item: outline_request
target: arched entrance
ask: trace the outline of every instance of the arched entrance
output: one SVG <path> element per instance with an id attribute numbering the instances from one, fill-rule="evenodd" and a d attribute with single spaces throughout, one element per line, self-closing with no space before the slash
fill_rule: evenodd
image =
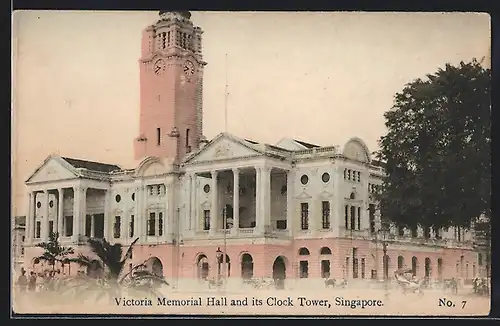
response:
<path id="1" fill-rule="evenodd" d="M 404 267 L 404 257 L 402 256 L 398 256 L 398 260 L 397 265 L 398 263 L 398 269 L 403 269 Z"/>
<path id="2" fill-rule="evenodd" d="M 203 254 L 200 254 L 197 259 L 197 278 L 202 279 L 206 279 L 208 278 L 209 270 L 209 265 L 207 256 Z"/>
<path id="3" fill-rule="evenodd" d="M 389 255 L 386 254 L 383 258 L 383 267 L 384 279 L 389 279 L 389 273 L 390 259 Z"/>
<path id="4" fill-rule="evenodd" d="M 273 264 L 273 278 L 274 280 L 279 279 L 284 280 L 286 277 L 286 265 L 284 257 L 280 256 L 278 256 L 275 260 Z"/>
<path id="5" fill-rule="evenodd" d="M 441 279 L 442 277 L 442 272 L 443 262 L 442 258 L 438 258 L 437 262 L 437 266 L 438 278 Z"/>
<path id="6" fill-rule="evenodd" d="M 148 259 L 145 264 L 148 271 L 152 274 L 159 277 L 163 277 L 163 265 L 161 261 L 158 257 L 152 257 Z"/>
<path id="7" fill-rule="evenodd" d="M 418 264 L 418 260 L 417 257 L 413 256 L 412 259 L 412 275 L 415 276 L 417 275 Z"/>
<path id="8" fill-rule="evenodd" d="M 431 262 L 430 258 L 426 257 L 425 260 L 425 277 L 428 278 L 431 276 Z"/>
<path id="9" fill-rule="evenodd" d="M 253 276 L 253 259 L 251 255 L 247 253 L 246 253 L 242 255 L 241 262 L 241 275 L 243 279 L 251 279 Z"/>

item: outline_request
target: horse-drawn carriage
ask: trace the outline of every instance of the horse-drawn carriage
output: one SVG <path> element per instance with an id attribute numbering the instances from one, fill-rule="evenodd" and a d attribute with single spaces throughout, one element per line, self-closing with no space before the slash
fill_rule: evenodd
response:
<path id="1" fill-rule="evenodd" d="M 347 280 L 345 279 L 338 280 L 331 278 L 325 278 L 325 282 L 324 280 L 325 286 L 327 288 L 331 287 L 333 288 L 338 287 L 342 288 L 346 288 L 347 286 Z"/>
<path id="2" fill-rule="evenodd" d="M 476 278 L 472 280 L 473 288 L 474 293 L 481 295 L 488 295 L 489 293 L 489 288 L 487 279 L 481 278 Z"/>
<path id="3" fill-rule="evenodd" d="M 253 278 L 249 279 L 244 279 L 242 283 L 247 284 L 251 286 L 255 289 L 268 289 L 274 286 L 275 284 L 275 280 L 266 278 Z"/>
<path id="4" fill-rule="evenodd" d="M 405 294 L 410 293 L 415 293 L 423 296 L 423 290 L 426 285 L 426 279 L 420 279 L 415 278 L 411 269 L 401 269 L 394 272 L 397 283 Z"/>

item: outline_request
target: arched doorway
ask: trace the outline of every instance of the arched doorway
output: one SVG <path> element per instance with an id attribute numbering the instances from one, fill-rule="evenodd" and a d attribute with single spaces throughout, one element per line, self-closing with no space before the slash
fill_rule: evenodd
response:
<path id="1" fill-rule="evenodd" d="M 398 260 L 397 265 L 398 263 L 398 269 L 403 269 L 404 267 L 404 257 L 402 256 L 398 256 Z"/>
<path id="2" fill-rule="evenodd" d="M 274 280 L 279 279 L 284 280 L 286 277 L 286 265 L 285 260 L 282 256 L 278 256 L 275 260 L 273 264 L 273 278 Z"/>
<path id="3" fill-rule="evenodd" d="M 326 279 L 330 277 L 331 265 L 330 259 L 324 259 L 330 257 L 324 257 L 321 261 L 321 277 Z M 326 247 L 322 247 L 320 250 L 320 255 L 324 256 L 331 255 L 332 255 L 332 252 L 330 248 Z"/>
<path id="4" fill-rule="evenodd" d="M 389 277 L 389 273 L 390 259 L 389 255 L 386 254 L 383 258 L 383 267 L 384 279 L 388 279 Z"/>
<path id="5" fill-rule="evenodd" d="M 253 276 L 253 259 L 251 255 L 247 253 L 246 253 L 242 255 L 241 262 L 241 275 L 243 279 L 251 279 Z"/>
<path id="6" fill-rule="evenodd" d="M 426 257 L 425 259 L 425 263 L 424 267 L 425 271 L 425 277 L 428 278 L 431 276 L 431 262 L 430 258 Z"/>
<path id="7" fill-rule="evenodd" d="M 208 278 L 209 270 L 209 265 L 207 256 L 203 254 L 200 254 L 197 259 L 197 278 L 202 279 L 206 279 Z"/>
<path id="8" fill-rule="evenodd" d="M 148 259 L 145 265 L 146 265 L 147 270 L 152 274 L 159 277 L 163 277 L 163 265 L 161 261 L 158 257 L 152 257 Z"/>
<path id="9" fill-rule="evenodd" d="M 417 257 L 413 256 L 412 259 L 412 275 L 415 276 L 417 275 L 418 264 L 418 260 Z"/>
<path id="10" fill-rule="evenodd" d="M 437 262 L 437 266 L 438 278 L 440 279 L 442 278 L 442 274 L 443 262 L 442 258 L 438 258 Z"/>
<path id="11" fill-rule="evenodd" d="M 227 254 L 225 255 L 226 259 L 226 263 L 224 266 L 224 261 L 221 265 L 222 275 L 226 275 L 226 277 L 230 277 L 231 273 L 231 265 L 230 258 Z M 224 272 L 224 267 L 226 270 L 226 272 Z"/>

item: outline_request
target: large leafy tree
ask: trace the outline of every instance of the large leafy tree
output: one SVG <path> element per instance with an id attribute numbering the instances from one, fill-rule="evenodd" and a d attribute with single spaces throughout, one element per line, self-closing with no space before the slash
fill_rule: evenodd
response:
<path id="1" fill-rule="evenodd" d="M 435 73 L 427 75 L 426 80 L 418 79 L 406 85 L 401 92 L 396 94 L 393 107 L 384 114 L 387 134 L 379 139 L 380 149 L 377 157 L 386 163 L 386 177 L 378 196 L 382 216 L 398 225 L 413 228 L 419 225 L 425 228 L 438 228 L 453 226 L 469 227 L 480 214 L 490 215 L 490 139 L 490 70 L 482 67 L 475 59 L 468 63 L 461 62 L 458 66 L 447 65 Z"/>

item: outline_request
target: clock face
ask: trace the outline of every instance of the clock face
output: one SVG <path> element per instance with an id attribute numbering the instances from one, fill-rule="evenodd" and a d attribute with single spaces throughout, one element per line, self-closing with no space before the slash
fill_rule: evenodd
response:
<path id="1" fill-rule="evenodd" d="M 195 71 L 195 67 L 193 63 L 194 62 L 188 61 L 185 62 L 183 68 L 184 72 L 189 79 L 192 75 L 193 75 Z"/>
<path id="2" fill-rule="evenodd" d="M 161 59 L 160 59 L 155 62 L 153 70 L 156 75 L 161 75 L 165 70 L 165 62 Z"/>

